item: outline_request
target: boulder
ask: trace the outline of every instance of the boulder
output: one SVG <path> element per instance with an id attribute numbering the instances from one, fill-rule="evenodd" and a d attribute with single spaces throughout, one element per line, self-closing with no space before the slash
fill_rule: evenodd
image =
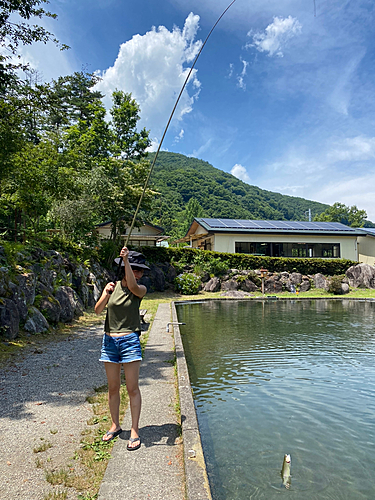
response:
<path id="1" fill-rule="evenodd" d="M 96 303 L 99 299 L 101 295 L 101 294 L 96 284 L 89 284 L 91 283 L 87 284 L 88 292 L 88 296 L 87 307 L 92 308 L 94 307 Z"/>
<path id="2" fill-rule="evenodd" d="M 0 297 L 5 297 L 9 291 L 9 281 L 10 283 L 9 269 L 6 267 L 0 267 Z"/>
<path id="3" fill-rule="evenodd" d="M 58 300 L 51 294 L 47 296 L 43 296 L 43 298 L 39 301 L 38 306 L 39 311 L 40 311 L 49 323 L 53 323 L 55 324 L 59 322 L 61 313 L 61 306 Z"/>
<path id="4" fill-rule="evenodd" d="M 346 283 L 342 283 L 341 290 L 342 288 L 342 290 L 341 294 L 345 294 L 349 293 L 350 289 L 349 285 Z"/>
<path id="5" fill-rule="evenodd" d="M 309 280 L 307 279 L 303 279 L 302 283 L 300 284 L 299 291 L 301 292 L 305 292 L 311 289 L 311 284 Z"/>
<path id="6" fill-rule="evenodd" d="M 67 323 L 72 321 L 75 315 L 79 316 L 83 314 L 83 306 L 82 302 L 79 298 L 76 293 L 71 287 L 65 286 L 59 286 L 55 293 L 55 297 L 60 304 L 61 308 L 60 321 L 64 323 Z"/>
<path id="7" fill-rule="evenodd" d="M 375 288 L 375 268 L 368 264 L 361 263 L 350 267 L 346 272 L 346 275 L 349 280 L 350 287 L 358 288 Z"/>
<path id="8" fill-rule="evenodd" d="M 292 272 L 289 277 L 291 284 L 296 285 L 300 285 L 302 282 L 302 274 L 297 272 Z"/>
<path id="9" fill-rule="evenodd" d="M 18 286 L 23 297 L 25 301 L 28 306 L 33 304 L 35 299 L 36 287 L 36 279 L 35 275 L 32 271 L 31 273 L 25 273 L 17 275 L 14 280 Z"/>
<path id="10" fill-rule="evenodd" d="M 239 283 L 239 289 L 246 292 L 253 292 L 259 290 L 259 289 L 251 280 L 247 279 L 245 279 Z"/>
<path id="11" fill-rule="evenodd" d="M 266 279 L 264 285 L 264 289 L 265 293 L 277 293 L 282 292 L 283 288 L 283 282 L 279 280 L 272 276 L 271 278 Z"/>
<path id="12" fill-rule="evenodd" d="M 165 277 L 163 272 L 156 264 L 150 264 L 150 271 L 142 277 L 139 283 L 144 285 L 149 293 L 156 291 L 165 291 Z"/>
<path id="13" fill-rule="evenodd" d="M 11 299 L 16 305 L 19 313 L 20 321 L 24 322 L 26 320 L 28 313 L 28 308 L 26 302 L 25 296 L 22 292 L 21 288 L 14 284 L 15 283 L 10 282 L 9 284 L 9 288 L 11 292 L 11 296 L 10 297 Z"/>
<path id="14" fill-rule="evenodd" d="M 318 273 L 314 275 L 313 279 L 315 288 L 319 289 L 323 289 L 328 290 L 329 286 L 328 280 L 325 277 L 325 276 L 320 273 Z"/>
<path id="15" fill-rule="evenodd" d="M 18 336 L 19 332 L 19 326 L 20 318 L 17 306 L 12 300 L 8 299 L 0 299 L 0 335 L 4 336 L 10 340 L 14 339 Z"/>
<path id="16" fill-rule="evenodd" d="M 239 287 L 239 282 L 238 284 L 237 280 L 231 279 L 228 280 L 221 283 L 221 290 L 224 291 L 237 291 Z"/>
<path id="17" fill-rule="evenodd" d="M 213 277 L 206 283 L 203 289 L 204 291 L 211 292 L 216 292 L 220 290 L 221 284 L 219 278 L 215 277 Z"/>
<path id="18" fill-rule="evenodd" d="M 29 315 L 27 320 L 24 326 L 24 330 L 32 334 L 36 334 L 45 332 L 49 330 L 49 325 L 46 319 L 43 315 L 37 308 L 32 306 L 29 310 Z"/>

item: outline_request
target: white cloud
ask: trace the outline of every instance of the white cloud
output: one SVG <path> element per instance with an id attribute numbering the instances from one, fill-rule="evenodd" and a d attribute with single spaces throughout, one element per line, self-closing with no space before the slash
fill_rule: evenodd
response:
<path id="1" fill-rule="evenodd" d="M 273 23 L 267 26 L 264 33 L 260 32 L 254 34 L 251 30 L 248 34 L 248 36 L 252 36 L 253 42 L 246 44 L 246 48 L 254 47 L 261 52 L 268 52 L 268 56 L 278 55 L 276 56 L 283 57 L 282 49 L 286 44 L 289 39 L 301 33 L 302 27 L 296 18 L 290 16 L 286 18 L 274 17 Z"/>
<path id="2" fill-rule="evenodd" d="M 183 140 L 184 134 L 184 129 L 181 129 L 179 133 L 175 138 L 175 141 L 174 142 L 176 143 L 180 141 L 182 138 Z"/>
<path id="3" fill-rule="evenodd" d="M 247 172 L 246 168 L 239 164 L 235 164 L 231 170 L 230 173 L 237 178 L 243 181 L 243 182 L 250 183 L 250 178 Z"/>
<path id="4" fill-rule="evenodd" d="M 375 137 L 356 136 L 358 137 L 348 138 L 333 143 L 333 148 L 327 153 L 327 157 L 331 162 L 342 161 L 367 161 L 375 158 Z"/>
<path id="5" fill-rule="evenodd" d="M 244 77 L 246 76 L 247 71 L 247 67 L 249 63 L 241 58 L 241 61 L 243 65 L 243 68 L 241 73 L 237 78 L 237 86 L 242 89 L 245 90 L 246 90 L 246 85 L 244 81 Z"/>
<path id="6" fill-rule="evenodd" d="M 132 39 L 121 45 L 117 58 L 114 65 L 101 73 L 102 80 L 96 87 L 106 95 L 104 101 L 107 107 L 111 106 L 111 94 L 116 89 L 131 93 L 140 106 L 141 110 L 141 125 L 151 130 L 151 136 L 160 138 L 190 69 L 186 64 L 192 62 L 201 47 L 201 41 L 193 42 L 198 30 L 199 16 L 190 13 L 182 30 L 177 27 L 170 31 L 162 25 L 142 35 L 135 35 Z M 191 91 L 190 96 L 186 88 L 182 96 L 174 116 L 174 122 L 181 120 L 184 115 L 191 112 L 200 90 L 200 83 L 197 77 L 196 70 L 193 71 L 187 86 Z"/>

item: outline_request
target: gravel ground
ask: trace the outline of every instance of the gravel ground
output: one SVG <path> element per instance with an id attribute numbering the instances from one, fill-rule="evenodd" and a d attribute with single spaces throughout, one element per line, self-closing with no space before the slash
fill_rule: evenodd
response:
<path id="1" fill-rule="evenodd" d="M 56 491 L 45 479 L 45 473 L 42 467 L 37 467 L 37 461 L 56 470 L 66 465 L 79 447 L 83 432 L 87 427 L 86 421 L 92 416 L 92 409 L 85 399 L 94 389 L 106 383 L 103 364 L 98 362 L 103 328 L 101 324 L 76 331 L 64 340 L 48 343 L 32 349 L 26 354 L 0 369 L 0 473 L 1 477 L 0 500 L 42 500 L 48 492 Z M 45 451 L 36 453 L 33 451 L 46 442 L 53 446 Z M 76 494 L 71 493 L 66 497 L 76 499 Z"/>

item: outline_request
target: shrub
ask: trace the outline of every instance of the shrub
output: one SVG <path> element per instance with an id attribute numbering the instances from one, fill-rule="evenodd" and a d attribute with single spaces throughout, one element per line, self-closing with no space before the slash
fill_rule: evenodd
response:
<path id="1" fill-rule="evenodd" d="M 201 279 L 197 275 L 190 273 L 179 274 L 175 279 L 175 286 L 177 291 L 184 295 L 193 295 L 198 293 L 201 283 Z"/>
<path id="2" fill-rule="evenodd" d="M 342 280 L 346 277 L 343 275 L 335 275 L 337 276 L 332 276 L 330 280 L 329 281 L 329 285 L 328 292 L 338 295 L 342 293 Z"/>
<path id="3" fill-rule="evenodd" d="M 358 263 L 353 261 L 342 259 L 302 258 L 266 257 L 257 256 L 246 254 L 236 254 L 216 252 L 190 248 L 145 247 L 143 246 L 142 251 L 150 262 L 171 262 L 176 268 L 178 272 L 182 272 L 184 266 L 189 265 L 203 264 L 209 267 L 217 265 L 219 260 L 221 262 L 220 266 L 226 270 L 230 268 L 235 269 L 244 270 L 265 268 L 271 272 L 298 272 L 305 275 L 313 275 L 317 273 L 321 273 L 326 276 L 330 276 L 344 274 L 349 267 Z M 207 271 L 210 273 L 217 274 L 212 271 Z"/>

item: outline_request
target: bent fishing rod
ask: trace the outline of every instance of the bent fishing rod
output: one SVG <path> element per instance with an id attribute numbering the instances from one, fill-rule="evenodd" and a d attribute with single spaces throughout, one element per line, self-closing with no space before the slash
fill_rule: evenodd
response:
<path id="1" fill-rule="evenodd" d="M 129 242 L 132 231 L 140 208 L 153 170 L 160 150 L 164 140 L 166 134 L 180 99 L 183 93 L 192 73 L 196 63 L 202 51 L 215 28 L 222 18 L 233 4 L 234 4 L 236 0 L 232 0 L 232 1 L 226 8 L 219 17 L 208 34 L 195 58 L 186 78 L 173 108 L 164 131 L 157 150 L 150 168 L 135 212 L 132 221 L 125 243 L 125 247 L 127 247 Z M 121 256 L 120 258 L 116 276 L 116 280 L 118 280 L 120 275 L 122 262 Z"/>

